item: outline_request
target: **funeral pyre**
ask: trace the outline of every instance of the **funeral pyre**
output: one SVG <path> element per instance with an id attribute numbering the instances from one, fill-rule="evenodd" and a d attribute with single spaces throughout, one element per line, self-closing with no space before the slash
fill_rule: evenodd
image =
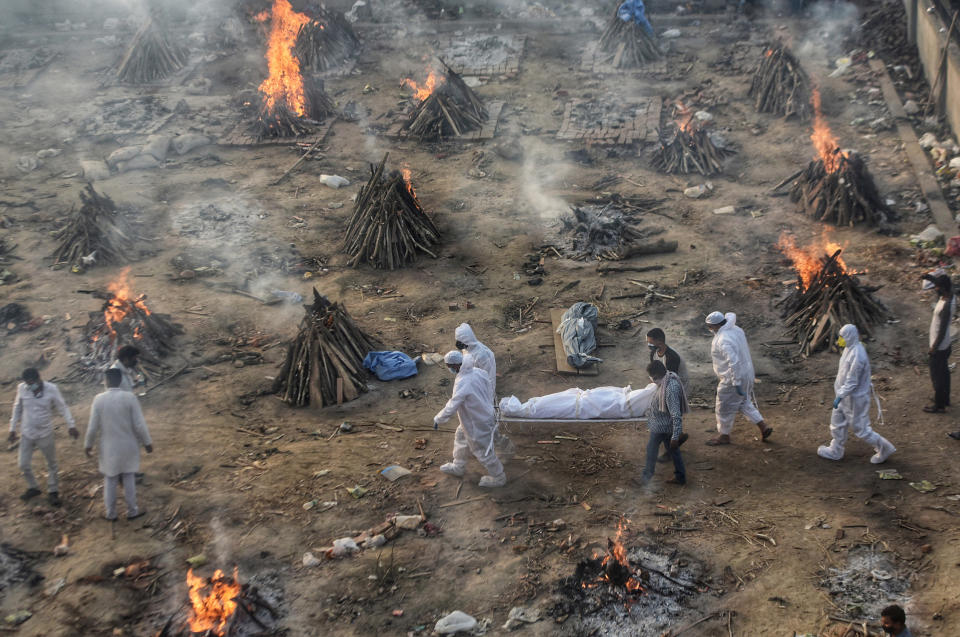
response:
<path id="1" fill-rule="evenodd" d="M 638 215 L 657 210 L 661 201 L 637 196 L 626 198 L 615 196 L 572 206 L 569 214 L 561 216 L 559 222 L 560 244 L 565 255 L 577 260 L 619 260 L 641 255 L 676 251 L 677 242 L 660 239 L 657 243 L 646 240 L 666 232 L 661 228 L 643 228 L 638 225 Z"/>
<path id="2" fill-rule="evenodd" d="M 787 47 L 780 45 L 766 49 L 761 62 L 755 71 L 748 95 L 753 97 L 755 107 L 758 112 L 779 114 L 786 118 L 795 116 L 801 121 L 808 121 L 812 115 L 811 104 L 811 84 L 808 76 L 798 61 Z"/>
<path id="3" fill-rule="evenodd" d="M 122 264 L 133 259 L 135 234 L 132 229 L 109 196 L 96 192 L 91 184 L 87 184 L 80 194 L 81 206 L 78 211 L 72 213 L 67 222 L 56 234 L 59 244 L 53 255 L 56 263 L 70 264 L 79 269 L 98 263 L 103 264 Z"/>
<path id="4" fill-rule="evenodd" d="M 411 171 L 407 169 L 385 173 L 385 167 L 389 154 L 388 152 L 377 166 L 370 165 L 371 177 L 358 193 L 352 216 L 345 232 L 343 251 L 349 255 L 348 266 L 355 267 L 366 262 L 376 268 L 393 270 L 411 263 L 419 253 L 425 253 L 436 259 L 437 255 L 430 249 L 440 241 L 440 233 L 429 216 L 422 209 L 411 181 Z"/>
<path id="5" fill-rule="evenodd" d="M 249 582 L 241 584 L 239 580 L 238 569 L 234 568 L 232 575 L 228 575 L 218 568 L 210 578 L 196 576 L 191 568 L 186 574 L 190 605 L 185 621 L 179 610 L 170 617 L 156 637 L 239 637 L 249 635 L 273 634 L 267 632 L 279 617 L 279 612 L 265 597 L 257 587 Z"/>
<path id="6" fill-rule="evenodd" d="M 653 35 L 645 26 L 640 24 L 633 19 L 623 20 L 619 15 L 619 4 L 600 38 L 598 49 L 609 56 L 610 62 L 615 68 L 635 68 L 643 66 L 649 62 L 661 59 L 662 53 Z"/>
<path id="7" fill-rule="evenodd" d="M 864 339 L 872 337 L 870 326 L 883 323 L 892 318 L 890 310 L 872 295 L 880 288 L 861 285 L 856 275 L 849 270 L 841 256 L 842 247 L 824 238 L 821 244 L 800 249 L 790 235 L 782 234 L 777 247 L 790 260 L 797 275 L 797 286 L 787 297 L 779 301 L 788 335 L 796 340 L 801 354 L 806 357 L 825 347 L 837 352 L 836 341 L 841 327 L 847 323 L 856 325 Z"/>
<path id="8" fill-rule="evenodd" d="M 271 25 L 265 58 L 268 64 L 268 77 L 259 85 L 260 99 L 250 132 L 257 138 L 302 136 L 311 132 L 326 118 L 336 114 L 335 105 L 326 93 L 321 80 L 312 78 L 305 80 L 301 73 L 300 63 L 293 51 L 302 27 L 311 22 L 311 18 L 305 14 L 294 11 L 288 0 L 274 0 L 271 10 L 261 12 L 254 17 L 261 22 L 269 20 Z"/>
<path id="9" fill-rule="evenodd" d="M 488 117 L 487 111 L 479 97 L 466 84 L 444 61 L 440 60 L 444 70 L 442 75 L 430 69 L 426 81 L 421 85 L 409 78 L 403 79 L 403 85 L 413 89 L 414 107 L 401 127 L 401 132 L 420 141 L 437 141 L 462 135 L 467 132 L 480 129 Z"/>
<path id="10" fill-rule="evenodd" d="M 817 220 L 836 225 L 852 226 L 856 224 L 885 225 L 894 217 L 894 213 L 880 195 L 863 159 L 855 152 L 841 150 L 821 112 L 819 91 L 814 87 L 812 94 L 814 121 L 811 139 L 818 155 L 808 166 L 778 185 L 775 190 L 793 181 L 789 194 L 792 201 L 797 204 L 801 211 Z"/>
<path id="11" fill-rule="evenodd" d="M 321 5 L 309 13 L 309 21 L 299 27 L 296 39 L 295 53 L 304 69 L 320 72 L 340 66 L 357 52 L 360 46 L 360 41 L 350 24 L 341 12 L 325 8 Z"/>
<path id="12" fill-rule="evenodd" d="M 307 306 L 296 336 L 289 346 L 284 362 L 274 381 L 272 391 L 291 406 L 313 405 L 321 407 L 355 399 L 366 390 L 366 373 L 361 365 L 367 353 L 375 349 L 372 339 L 354 323 L 352 318 L 343 306 L 329 300 L 315 289 L 313 303 Z"/>
<path id="13" fill-rule="evenodd" d="M 703 565 L 657 542 L 646 548 L 628 548 L 624 543 L 627 539 L 626 521 L 620 521 L 615 539 L 608 539 L 606 552 L 595 551 L 593 557 L 579 562 L 573 575 L 560 581 L 557 600 L 548 613 L 564 623 L 564 633 L 569 634 L 596 634 L 634 636 L 660 635 L 667 628 L 675 627 L 687 611 L 687 601 L 710 588 L 699 580 L 706 574 Z"/>
<path id="14" fill-rule="evenodd" d="M 131 289 L 129 268 L 124 268 L 116 279 L 108 284 L 107 291 L 83 291 L 104 300 L 101 310 L 91 312 L 84 332 L 86 339 L 86 352 L 75 361 L 70 377 L 85 382 L 100 380 L 102 374 L 116 359 L 117 350 L 124 345 L 133 345 L 140 349 L 140 368 L 149 381 L 169 367 L 161 360 L 174 351 L 174 337 L 184 332 L 181 326 L 173 322 L 170 316 L 153 312 L 147 307 L 145 294 L 135 294 Z"/>
<path id="15" fill-rule="evenodd" d="M 120 82 L 131 84 L 141 84 L 161 80 L 184 67 L 187 57 L 186 50 L 170 40 L 166 34 L 153 18 L 149 18 L 136 32 L 117 69 L 117 76 Z"/>
<path id="16" fill-rule="evenodd" d="M 686 174 L 697 172 L 704 176 L 722 172 L 724 160 L 736 152 L 733 148 L 715 137 L 708 129 L 709 122 L 701 122 L 680 102 L 675 104 L 672 138 L 670 132 L 658 131 L 659 146 L 655 151 L 651 163 L 656 170 L 668 174 L 681 173 Z"/>

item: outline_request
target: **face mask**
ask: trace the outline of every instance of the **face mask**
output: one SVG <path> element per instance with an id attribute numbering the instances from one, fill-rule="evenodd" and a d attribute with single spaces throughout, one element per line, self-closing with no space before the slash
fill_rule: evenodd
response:
<path id="1" fill-rule="evenodd" d="M 652 352 L 658 351 L 659 347 L 658 345 L 652 343 L 648 343 L 647 345 L 649 350 Z"/>
<path id="2" fill-rule="evenodd" d="M 836 342 L 839 347 L 844 348 L 847 346 L 845 339 L 841 336 L 839 336 Z"/>
<path id="3" fill-rule="evenodd" d="M 38 391 L 40 387 L 40 384 L 35 382 L 36 383 L 31 383 L 28 385 L 28 389 L 34 392 Z"/>
<path id="4" fill-rule="evenodd" d="M 458 350 L 462 350 L 467 349 L 467 345 L 462 342 L 456 340 L 455 345 L 455 346 Z"/>
<path id="5" fill-rule="evenodd" d="M 650 381 L 657 385 L 659 385 L 662 383 L 663 379 L 664 378 L 656 379 L 650 377 Z"/>
<path id="6" fill-rule="evenodd" d="M 886 626 L 882 626 L 883 631 L 888 634 L 893 635 L 894 633 L 894 629 L 891 625 L 890 627 Z"/>
<path id="7" fill-rule="evenodd" d="M 452 374 L 457 375 L 459 370 L 458 370 L 452 367 L 448 366 L 448 369 Z"/>

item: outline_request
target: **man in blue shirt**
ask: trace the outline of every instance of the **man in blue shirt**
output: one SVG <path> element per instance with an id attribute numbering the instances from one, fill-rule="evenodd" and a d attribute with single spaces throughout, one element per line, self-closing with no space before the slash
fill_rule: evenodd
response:
<path id="1" fill-rule="evenodd" d="M 906 626 L 906 617 L 903 608 L 898 605 L 890 605 L 882 610 L 881 615 L 881 627 L 886 634 L 896 637 L 912 637 L 912 633 Z"/>

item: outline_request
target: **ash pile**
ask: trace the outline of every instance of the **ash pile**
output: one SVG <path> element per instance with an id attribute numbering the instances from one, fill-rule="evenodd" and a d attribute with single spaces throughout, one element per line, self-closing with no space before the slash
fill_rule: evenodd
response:
<path id="1" fill-rule="evenodd" d="M 638 216 L 646 211 L 655 210 L 659 205 L 659 200 L 636 198 L 629 199 L 615 198 L 615 199 L 572 206 L 569 213 L 560 218 L 557 244 L 562 248 L 564 255 L 575 260 L 621 260 L 641 255 L 676 251 L 677 241 L 648 241 L 653 237 L 663 234 L 665 230 L 661 228 L 644 228 L 638 225 Z"/>
<path id="2" fill-rule="evenodd" d="M 663 54 L 655 38 L 652 27 L 641 9 L 639 15 L 633 12 L 628 6 L 634 4 L 626 1 L 615 10 L 600 38 L 598 49 L 607 55 L 611 64 L 616 68 L 637 68 L 662 58 Z"/>
<path id="3" fill-rule="evenodd" d="M 298 29 L 294 51 L 303 69 L 318 72 L 323 72 L 343 65 L 358 53 L 361 42 L 350 23 L 341 12 L 329 9 L 321 5 L 307 13 L 310 19 Z"/>
<path id="4" fill-rule="evenodd" d="M 468 132 L 479 130 L 488 118 L 488 112 L 477 94 L 441 59 L 444 70 L 442 76 L 430 71 L 426 83 L 421 87 L 408 78 L 403 83 L 412 87 L 415 92 L 413 97 L 415 105 L 407 116 L 400 129 L 401 133 L 420 141 L 435 142 L 460 136 Z"/>
<path id="5" fill-rule="evenodd" d="M 556 600 L 549 612 L 561 626 L 559 633 L 574 635 L 616 635 L 624 637 L 647 637 L 660 634 L 667 629 L 676 626 L 692 609 L 700 594 L 710 589 L 704 582 L 707 570 L 704 564 L 661 544 L 640 547 L 626 548 L 619 540 L 609 540 L 606 554 L 579 562 L 572 576 L 562 579 L 556 594 Z"/>
<path id="6" fill-rule="evenodd" d="M 883 607 L 895 603 L 905 606 L 910 598 L 908 592 L 915 573 L 902 564 L 898 564 L 893 554 L 880 552 L 872 545 L 854 547 L 848 552 L 846 564 L 828 568 L 820 573 L 820 584 L 827 592 L 833 605 L 850 619 L 873 618 L 879 617 Z"/>

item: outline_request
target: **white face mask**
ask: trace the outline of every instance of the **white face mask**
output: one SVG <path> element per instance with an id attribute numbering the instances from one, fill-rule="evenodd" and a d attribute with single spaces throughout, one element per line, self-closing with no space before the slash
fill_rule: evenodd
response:
<path id="1" fill-rule="evenodd" d="M 453 374 L 455 375 L 458 374 L 459 370 L 454 368 L 450 366 L 448 366 L 448 370 Z"/>
<path id="2" fill-rule="evenodd" d="M 664 379 L 664 378 L 657 379 L 653 379 L 651 376 L 650 381 L 659 386 L 660 385 L 661 385 Z"/>
<path id="3" fill-rule="evenodd" d="M 35 392 L 40 389 L 40 384 L 36 382 L 28 384 L 28 389 L 34 392 Z"/>

